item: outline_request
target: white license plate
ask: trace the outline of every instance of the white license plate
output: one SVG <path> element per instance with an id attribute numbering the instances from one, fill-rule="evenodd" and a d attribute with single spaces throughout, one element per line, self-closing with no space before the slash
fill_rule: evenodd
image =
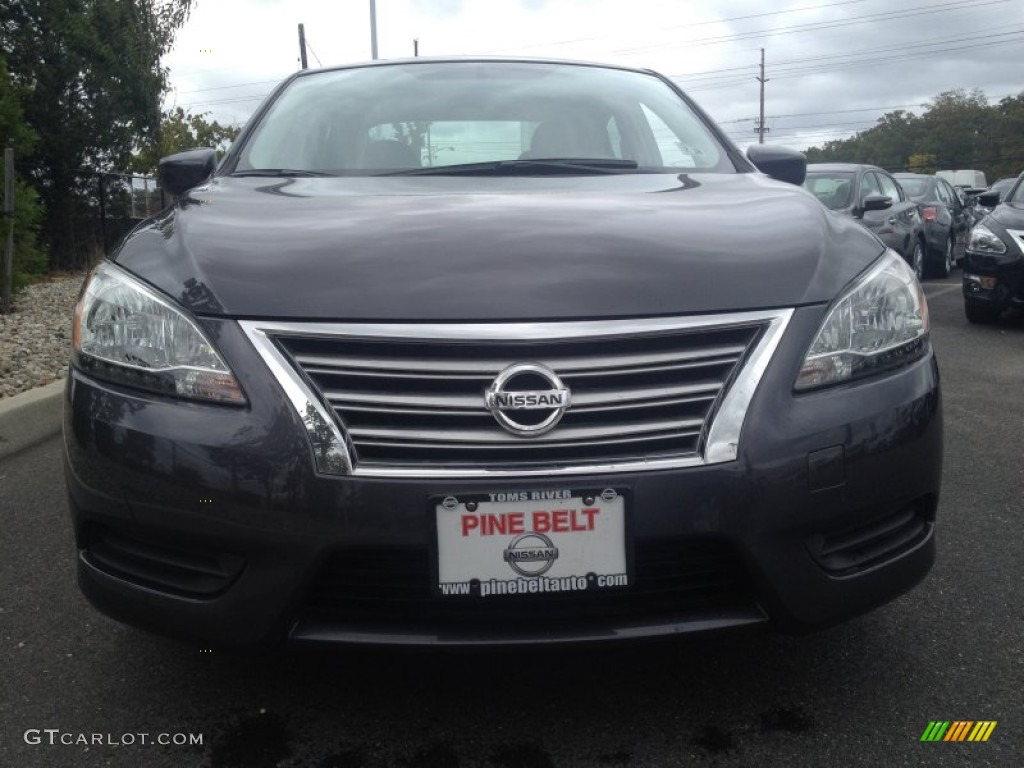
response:
<path id="1" fill-rule="evenodd" d="M 450 495 L 436 503 L 437 557 L 437 576 L 434 588 L 440 596 L 488 596 L 582 592 L 630 585 L 625 544 L 625 503 L 623 494 L 613 489 L 593 491 L 571 490 L 508 492 L 460 497 Z"/>

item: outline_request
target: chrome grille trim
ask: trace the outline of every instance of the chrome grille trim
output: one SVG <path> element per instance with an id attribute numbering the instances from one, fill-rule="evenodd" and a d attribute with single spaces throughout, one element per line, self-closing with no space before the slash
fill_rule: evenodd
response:
<path id="1" fill-rule="evenodd" d="M 581 441 L 602 440 L 612 441 L 620 436 L 653 433 L 665 434 L 669 431 L 661 428 L 656 429 L 643 424 L 618 424 L 611 428 L 593 427 L 571 427 L 561 428 L 555 433 L 549 433 L 526 441 L 509 433 L 490 430 L 457 430 L 437 429 L 425 430 L 390 428 L 349 428 L 348 432 L 356 442 L 370 441 L 410 440 L 424 443 L 518 446 L 526 448 L 541 445 L 559 445 Z M 676 423 L 681 429 L 671 431 L 676 432 L 699 434 L 704 421 L 700 419 L 692 419 Z"/>
<path id="2" fill-rule="evenodd" d="M 488 371 L 502 368 L 506 362 L 498 358 L 469 361 L 447 361 L 443 363 L 426 359 L 414 361 L 404 358 L 402 368 L 397 368 L 389 361 L 380 361 L 369 358 L 347 357 L 342 368 L 351 374 L 362 369 L 369 375 L 374 371 L 384 371 L 388 374 L 425 375 L 432 373 L 448 376 L 463 373 L 489 376 Z M 682 360 L 692 359 L 701 361 L 711 358 L 739 357 L 746 351 L 742 345 L 732 345 L 705 349 L 701 354 L 680 352 L 630 356 L 618 355 L 612 364 L 607 358 L 576 358 L 559 363 L 559 371 L 579 375 L 586 372 L 600 372 L 612 367 L 641 367 L 633 363 L 646 367 L 660 363 L 678 363 Z M 319 355 L 299 354 L 294 358 L 306 371 L 322 366 L 322 371 L 335 370 L 336 361 L 329 357 Z"/>
<path id="3" fill-rule="evenodd" d="M 246 321 L 238 322 L 282 387 L 309 433 L 317 469 L 322 474 L 405 478 L 554 476 L 668 469 L 734 461 L 747 408 L 794 311 L 790 309 L 715 315 L 618 321 L 470 324 L 371 324 Z M 557 371 L 573 377 L 612 377 L 623 363 L 641 373 L 698 369 L 702 366 L 733 364 L 747 356 L 707 424 L 697 419 L 677 419 L 652 430 L 639 423 L 614 427 L 561 426 L 546 436 L 526 440 L 492 430 L 494 419 L 482 405 L 463 395 L 422 396 L 404 393 L 374 394 L 372 385 L 383 377 L 446 380 L 476 380 L 485 387 L 507 361 L 531 357 L 529 350 L 509 351 L 508 357 L 466 360 L 413 359 L 406 356 L 396 362 L 355 355 L 340 361 L 328 355 L 296 353 L 295 360 L 305 371 L 299 372 L 273 338 L 332 339 L 348 342 L 507 342 L 581 342 L 681 332 L 721 330 L 760 325 L 764 331 L 748 351 L 743 344 L 711 345 L 689 353 L 620 354 L 612 357 L 574 356 L 546 358 Z M 357 443 L 420 451 L 438 445 L 436 429 L 369 427 L 354 427 L 344 432 L 329 410 L 336 407 L 368 414 L 399 414 L 429 418 L 437 414 L 480 421 L 482 429 L 459 427 L 451 431 L 463 438 L 445 446 L 459 451 L 491 446 L 506 450 L 522 447 L 589 446 L 650 440 L 660 442 L 703 435 L 703 453 L 654 458 L 558 464 L 556 459 L 509 467 L 377 464 L 355 461 Z M 634 389 L 625 395 L 614 390 L 573 393 L 572 413 L 585 414 L 642 409 L 718 400 L 722 385 L 708 382 Z M 367 392 L 354 387 L 326 388 L 321 401 L 307 375 L 339 375 L 367 382 Z"/>

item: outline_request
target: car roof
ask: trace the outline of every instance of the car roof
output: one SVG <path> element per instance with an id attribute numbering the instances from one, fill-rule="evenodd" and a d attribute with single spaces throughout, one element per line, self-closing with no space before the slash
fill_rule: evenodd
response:
<path id="1" fill-rule="evenodd" d="M 912 179 L 936 179 L 940 178 L 933 175 L 907 172 L 898 172 L 892 174 L 895 178 Z"/>
<path id="2" fill-rule="evenodd" d="M 360 68 L 416 64 L 414 65 L 445 63 L 500 63 L 523 64 L 549 64 L 583 66 L 649 74 L 657 74 L 652 70 L 602 62 L 544 57 L 528 57 L 488 56 L 477 55 L 461 56 L 447 56 L 400 58 L 358 62 L 316 69 L 299 70 L 291 77 L 304 77 L 326 72 Z"/>
<path id="3" fill-rule="evenodd" d="M 842 163 L 824 163 L 822 164 L 809 164 L 807 167 L 807 173 L 816 172 L 853 172 L 859 170 L 884 170 L 877 166 L 868 164 Z"/>

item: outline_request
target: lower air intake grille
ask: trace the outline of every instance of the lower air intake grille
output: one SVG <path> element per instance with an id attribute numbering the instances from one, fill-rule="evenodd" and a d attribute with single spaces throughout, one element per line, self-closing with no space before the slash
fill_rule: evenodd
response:
<path id="1" fill-rule="evenodd" d="M 157 590 L 187 596 L 210 597 L 226 589 L 238 576 L 244 566 L 244 560 L 240 556 L 181 548 L 151 542 L 116 532 L 102 526 L 95 526 L 90 530 L 88 546 L 82 555 L 90 565 L 117 578 Z"/>
<path id="2" fill-rule="evenodd" d="M 737 553 L 728 544 L 713 540 L 680 540 L 638 543 L 634 547 L 634 585 L 623 589 L 569 593 L 549 593 L 541 596 L 437 597 L 432 593 L 429 555 L 418 551 L 338 552 L 323 565 L 311 588 L 303 619 L 332 623 L 349 628 L 372 627 L 378 630 L 503 632 L 521 630 L 527 624 L 532 632 L 570 628 L 667 620 L 694 612 L 752 606 L 754 602 L 748 578 Z"/>
<path id="3" fill-rule="evenodd" d="M 824 569 L 836 575 L 849 575 L 894 558 L 912 549 L 927 537 L 930 525 L 925 513 L 925 503 L 915 502 L 896 513 L 873 521 L 869 524 L 816 539 L 810 543 L 811 552 Z"/>

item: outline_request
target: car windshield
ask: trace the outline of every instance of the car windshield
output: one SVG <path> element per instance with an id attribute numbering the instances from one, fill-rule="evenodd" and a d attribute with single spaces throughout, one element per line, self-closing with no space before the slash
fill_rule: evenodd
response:
<path id="1" fill-rule="evenodd" d="M 925 200 L 928 196 L 928 180 L 915 178 L 897 177 L 897 179 L 909 198 L 915 202 Z"/>
<path id="2" fill-rule="evenodd" d="M 1004 194 L 1003 202 L 1020 203 L 1024 203 L 1024 182 L 1017 180 L 1016 186 L 1008 193 Z"/>
<path id="3" fill-rule="evenodd" d="M 854 173 L 838 172 L 834 173 L 820 173 L 808 174 L 803 186 L 810 191 L 827 207 L 834 210 L 839 210 L 847 207 L 851 204 L 854 181 Z"/>
<path id="4" fill-rule="evenodd" d="M 993 183 L 989 190 L 991 192 L 998 192 L 1004 197 L 1016 180 L 1013 178 L 1004 178 Z"/>
<path id="5" fill-rule="evenodd" d="M 246 139 L 230 171 L 238 173 L 272 170 L 291 175 L 312 172 L 340 175 L 372 175 L 402 171 L 450 173 L 472 164 L 501 163 L 495 172 L 544 172 L 542 160 L 573 161 L 547 167 L 547 172 L 737 172 L 725 150 L 702 119 L 663 80 L 649 74 L 592 66 L 535 62 L 450 61 L 381 65 L 312 73 L 294 78 L 278 95 Z"/>

